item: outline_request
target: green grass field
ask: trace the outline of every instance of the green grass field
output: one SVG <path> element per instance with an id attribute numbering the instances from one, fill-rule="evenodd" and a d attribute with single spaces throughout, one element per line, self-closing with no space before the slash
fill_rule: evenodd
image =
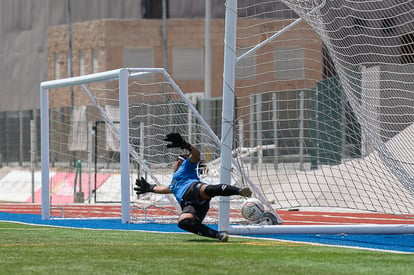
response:
<path id="1" fill-rule="evenodd" d="M 414 274 L 414 255 L 389 253 L 345 248 L 330 247 L 266 240 L 262 240 L 231 237 L 228 243 L 222 243 L 190 234 L 176 234 L 146 233 L 130 231 L 94 230 L 59 228 L 0 222 L 0 274 L 7 274 L 258 274 L 408 274 Z"/>

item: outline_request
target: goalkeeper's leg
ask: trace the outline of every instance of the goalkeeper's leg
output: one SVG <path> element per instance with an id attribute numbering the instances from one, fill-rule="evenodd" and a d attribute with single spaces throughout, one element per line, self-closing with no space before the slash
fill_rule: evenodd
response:
<path id="1" fill-rule="evenodd" d="M 206 203 L 201 205 L 197 205 L 197 211 L 194 206 L 189 204 L 185 205 L 183 209 L 183 213 L 179 216 L 178 225 L 180 228 L 189 232 L 202 236 L 219 239 L 219 241 L 226 242 L 228 239 L 228 234 L 224 232 L 219 232 L 201 223 L 205 216 L 208 211 L 209 205 L 210 204 Z"/>
<path id="2" fill-rule="evenodd" d="M 212 238 L 216 238 L 218 231 L 215 230 L 203 224 L 199 221 L 198 221 L 193 218 L 183 218 L 178 222 L 178 226 L 182 229 L 187 231 L 198 235 Z"/>
<path id="3" fill-rule="evenodd" d="M 200 189 L 200 194 L 203 199 L 209 199 L 216 196 L 226 196 L 239 195 L 247 197 L 250 197 L 252 193 L 250 189 L 248 187 L 244 187 L 240 188 L 233 186 L 225 184 L 219 184 L 215 185 L 203 185 Z M 206 194 L 209 197 L 205 197 Z"/>

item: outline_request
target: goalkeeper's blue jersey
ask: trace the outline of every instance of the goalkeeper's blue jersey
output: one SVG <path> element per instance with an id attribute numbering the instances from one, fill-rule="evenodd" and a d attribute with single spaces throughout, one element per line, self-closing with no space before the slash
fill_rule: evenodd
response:
<path id="1" fill-rule="evenodd" d="M 190 158 L 186 158 L 181 165 L 173 175 L 171 183 L 169 187 L 171 192 L 175 195 L 177 201 L 181 205 L 182 198 L 185 193 L 189 187 L 192 183 L 200 181 L 197 171 L 197 163 L 191 163 Z"/>

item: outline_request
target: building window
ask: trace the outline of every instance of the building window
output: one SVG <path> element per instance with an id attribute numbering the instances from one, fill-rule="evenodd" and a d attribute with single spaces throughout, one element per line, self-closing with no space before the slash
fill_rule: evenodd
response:
<path id="1" fill-rule="evenodd" d="M 275 48 L 275 78 L 278 80 L 283 80 L 304 79 L 304 52 L 303 48 Z"/>
<path id="2" fill-rule="evenodd" d="M 173 48 L 173 74 L 175 79 L 180 80 L 203 80 L 204 76 L 204 56 L 202 48 Z"/>
<path id="3" fill-rule="evenodd" d="M 256 57 L 254 53 L 242 59 L 238 62 L 236 64 L 236 78 L 239 79 L 255 79 L 256 71 Z M 243 54 L 249 50 L 250 49 L 237 49 L 236 52 L 237 57 L 241 56 Z"/>
<path id="4" fill-rule="evenodd" d="M 124 61 L 123 59 L 124 68 L 152 68 L 154 67 L 153 56 L 153 49 L 151 48 L 124 48 Z M 140 76 L 140 79 L 143 80 L 149 81 L 153 80 L 154 76 L 151 74 L 152 75 L 148 75 Z"/>
<path id="5" fill-rule="evenodd" d="M 79 75 L 83 75 L 87 74 L 85 72 L 85 52 L 81 50 L 79 52 Z"/>
<path id="6" fill-rule="evenodd" d="M 98 49 L 93 49 L 92 54 L 93 55 L 92 62 L 92 72 L 95 73 L 99 72 L 99 53 Z"/>
<path id="7" fill-rule="evenodd" d="M 67 60 L 66 58 L 67 64 L 66 62 L 67 66 L 67 77 L 71 77 L 75 76 L 73 74 L 73 55 L 70 55 L 69 52 L 67 53 L 66 54 Z"/>
<path id="8" fill-rule="evenodd" d="M 151 48 L 126 48 L 125 47 L 124 52 L 123 64 L 125 68 L 152 68 L 154 67 L 153 56 L 153 49 Z"/>
<path id="9" fill-rule="evenodd" d="M 60 55 L 59 53 L 55 53 L 55 57 L 54 55 L 55 61 L 54 63 L 55 67 L 55 79 L 60 79 Z"/>

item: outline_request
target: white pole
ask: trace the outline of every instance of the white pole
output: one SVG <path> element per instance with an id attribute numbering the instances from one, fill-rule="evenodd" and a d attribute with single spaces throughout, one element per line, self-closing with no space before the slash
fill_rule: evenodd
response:
<path id="1" fill-rule="evenodd" d="M 192 116 L 191 109 L 189 108 L 187 108 L 187 126 L 188 130 L 187 128 L 188 137 L 188 141 L 191 145 L 193 142 L 193 138 L 192 140 L 193 135 L 192 130 Z"/>
<path id="2" fill-rule="evenodd" d="M 244 130 L 244 120 L 242 119 L 237 120 L 239 121 L 239 133 L 238 131 L 239 139 L 239 147 L 240 149 L 244 147 L 244 134 L 243 136 Z"/>
<path id="3" fill-rule="evenodd" d="M 72 44 L 72 27 L 71 8 L 71 0 L 67 0 L 67 8 L 66 12 L 67 18 L 67 22 L 68 42 L 68 77 L 72 77 L 73 75 L 73 71 Z M 73 98 L 70 99 L 72 100 L 71 103 L 73 107 Z"/>
<path id="4" fill-rule="evenodd" d="M 304 169 L 304 93 L 302 90 L 299 95 L 300 97 L 300 110 L 299 121 L 299 152 L 300 166 L 300 170 L 303 171 Z"/>
<path id="5" fill-rule="evenodd" d="M 30 120 L 30 136 L 31 144 L 30 149 L 31 177 L 32 175 L 31 184 L 31 189 L 32 203 L 36 202 L 35 201 L 35 196 L 34 198 L 35 192 L 35 176 L 36 156 L 36 146 L 37 142 L 36 137 L 36 121 L 34 120 Z"/>
<path id="6" fill-rule="evenodd" d="M 20 111 L 18 112 L 19 120 L 19 155 L 19 165 L 22 166 L 23 166 L 23 115 L 22 111 Z"/>
<path id="7" fill-rule="evenodd" d="M 78 85 L 85 84 L 98 81 L 104 81 L 113 79 L 117 78 L 118 75 L 120 70 L 116 68 L 116 70 L 107 71 L 93 74 L 78 76 L 69 78 L 53 80 L 45 81 L 41 83 L 41 88 L 46 89 L 50 89 L 62 87 L 73 86 Z"/>
<path id="8" fill-rule="evenodd" d="M 89 121 L 88 124 L 88 144 L 87 148 L 88 158 L 88 165 L 87 169 L 88 173 L 88 203 L 91 203 L 91 184 L 92 164 L 92 152 L 93 142 L 92 144 L 93 136 L 93 125 L 92 121 Z"/>
<path id="9" fill-rule="evenodd" d="M 46 220 L 50 219 L 49 183 L 49 121 L 49 117 L 48 94 L 48 90 L 41 87 L 40 90 L 40 101 L 41 123 L 41 172 L 42 198 L 42 220 Z"/>
<path id="10" fill-rule="evenodd" d="M 254 163 L 254 155 L 253 149 L 255 146 L 255 133 L 256 129 L 255 124 L 255 106 L 256 102 L 255 100 L 256 98 L 252 93 L 249 97 L 250 101 L 249 114 L 249 130 L 250 132 L 249 137 L 250 157 L 250 168 L 253 169 Z"/>
<path id="11" fill-rule="evenodd" d="M 275 167 L 276 168 L 278 168 L 278 161 L 279 163 L 278 157 L 279 153 L 278 152 L 278 114 L 277 101 L 277 97 L 276 93 L 273 93 L 272 96 L 272 111 L 273 131 L 273 138 L 275 147 L 274 151 Z"/>
<path id="12" fill-rule="evenodd" d="M 130 193 L 129 170 L 129 128 L 128 87 L 128 69 L 121 69 L 119 72 L 119 96 L 120 124 L 120 144 L 121 186 L 121 199 L 122 223 L 130 223 Z"/>
<path id="13" fill-rule="evenodd" d="M 162 0 L 162 27 L 163 47 L 163 65 L 166 71 L 168 71 L 168 43 L 167 20 L 167 2 L 166 0 Z"/>
<path id="14" fill-rule="evenodd" d="M 71 0 L 67 0 L 67 28 L 68 36 L 67 34 L 68 40 L 68 76 L 69 78 L 73 77 L 73 60 L 72 39 L 72 21 L 71 4 Z M 71 110 L 71 115 L 73 115 L 74 101 L 75 96 L 74 93 L 73 86 L 71 86 L 70 90 L 70 94 L 71 106 L 70 104 Z"/>
<path id="15" fill-rule="evenodd" d="M 262 119 L 262 95 L 257 93 L 256 98 L 256 105 L 255 103 L 256 108 L 256 112 L 257 130 L 256 135 L 257 143 L 257 147 L 258 163 L 259 165 L 263 163 L 263 146 L 262 148 L 263 142 L 263 138 Z"/>
<path id="16" fill-rule="evenodd" d="M 205 87 L 205 98 L 211 98 L 211 0 L 205 0 L 205 81 L 204 85 Z"/>
<path id="17" fill-rule="evenodd" d="M 345 225 L 285 225 L 281 226 L 269 225 L 233 225 L 229 230 L 229 234 L 242 235 L 277 234 L 370 234 L 368 235 L 377 234 L 414 234 L 414 225 L 410 224 L 347 224 Z"/>
<path id="18" fill-rule="evenodd" d="M 236 30 L 237 8 L 237 0 L 228 0 L 226 3 L 225 28 L 225 38 L 224 61 L 223 102 L 222 106 L 226 106 L 222 110 L 222 135 L 221 139 L 222 143 L 221 158 L 222 166 L 221 164 L 220 183 L 225 184 L 231 184 L 231 178 L 232 152 L 233 130 L 234 106 L 234 93 L 236 49 Z M 219 231 L 225 231 L 229 229 L 229 211 L 230 213 L 229 197 L 220 197 L 219 225 L 218 223 Z"/>
<path id="19" fill-rule="evenodd" d="M 295 26 L 303 20 L 301 17 L 300 17 L 290 24 L 281 30 L 274 34 L 270 37 L 258 44 L 253 48 L 247 51 L 241 55 L 237 58 L 236 62 L 238 62 L 243 59 L 249 56 L 255 52 L 262 47 L 271 42 L 278 37 L 287 31 L 291 28 Z"/>
<path id="20" fill-rule="evenodd" d="M 144 122 L 140 122 L 140 133 L 139 150 L 141 159 L 145 162 L 145 155 L 144 157 L 145 150 L 144 152 L 145 146 L 145 139 Z M 141 177 L 144 171 L 144 170 L 141 164 L 140 167 L 139 173 Z"/>

